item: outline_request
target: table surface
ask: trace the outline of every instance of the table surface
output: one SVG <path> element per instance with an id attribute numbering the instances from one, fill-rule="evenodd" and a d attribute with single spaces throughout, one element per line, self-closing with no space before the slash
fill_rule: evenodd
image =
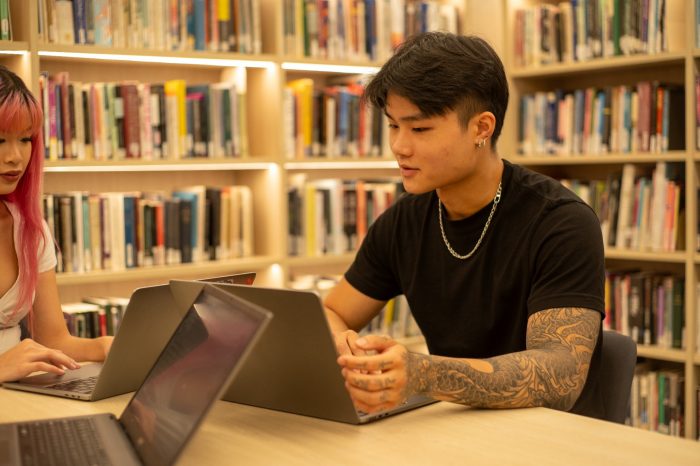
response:
<path id="1" fill-rule="evenodd" d="M 700 465 L 700 443 L 544 408 L 505 410 L 476 410 L 450 403 L 441 402 L 361 426 L 351 425 L 221 401 L 217 401 L 179 460 L 182 465 L 222 464 L 253 465 L 277 464 L 294 465 L 326 464 L 379 465 L 439 464 L 562 465 L 620 464 L 660 465 Z M 110 412 L 120 415 L 132 393 L 95 402 L 85 402 L 0 388 L 0 423 L 54 417 Z"/>

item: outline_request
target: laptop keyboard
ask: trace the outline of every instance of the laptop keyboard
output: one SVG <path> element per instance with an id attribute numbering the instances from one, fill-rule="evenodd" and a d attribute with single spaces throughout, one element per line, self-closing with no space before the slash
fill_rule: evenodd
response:
<path id="1" fill-rule="evenodd" d="M 85 394 L 88 394 L 92 392 L 97 382 L 97 376 L 89 377 L 78 379 L 62 382 L 47 386 L 47 388 Z"/>
<path id="2" fill-rule="evenodd" d="M 37 465 L 56 466 L 70 465 L 81 466 L 98 466 L 110 464 L 107 455 L 102 447 L 93 422 L 91 418 L 79 418 L 50 421 L 31 422 L 18 424 L 18 431 L 20 442 L 20 452 L 22 465 L 29 466 Z"/>

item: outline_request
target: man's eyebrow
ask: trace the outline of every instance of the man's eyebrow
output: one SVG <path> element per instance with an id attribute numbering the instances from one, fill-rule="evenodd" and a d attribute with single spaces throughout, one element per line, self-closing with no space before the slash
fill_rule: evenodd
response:
<path id="1" fill-rule="evenodd" d="M 429 118 L 428 116 L 421 112 L 415 114 L 404 116 L 398 119 L 399 121 L 406 122 L 420 121 L 425 120 Z M 386 110 L 384 110 L 384 114 L 390 119 L 396 121 L 396 119 L 391 116 Z"/>

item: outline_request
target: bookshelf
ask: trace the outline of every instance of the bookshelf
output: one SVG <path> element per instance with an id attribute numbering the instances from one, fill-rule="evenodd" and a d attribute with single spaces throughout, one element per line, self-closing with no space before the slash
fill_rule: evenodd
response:
<path id="1" fill-rule="evenodd" d="M 639 344 L 638 355 L 656 365 L 677 370 L 684 379 L 684 437 L 697 439 L 697 388 L 700 383 L 699 349 L 696 338 L 699 324 L 697 310 L 698 255 L 696 251 L 697 219 L 698 159 L 696 149 L 695 83 L 699 56 L 695 47 L 697 30 L 695 0 L 665 0 L 667 44 L 666 50 L 620 56 L 609 54 L 580 61 L 568 60 L 543 64 L 544 57 L 524 65 L 520 42 L 516 42 L 516 32 L 521 25 L 517 11 L 523 9 L 558 7 L 561 2 L 553 1 L 503 0 L 500 4 L 504 27 L 503 54 L 511 85 L 511 101 L 500 149 L 501 156 L 559 178 L 598 179 L 621 170 L 624 164 L 634 164 L 638 173 L 649 173 L 658 162 L 676 166 L 684 180 L 685 224 L 680 234 L 684 243 L 674 250 L 659 252 L 646 248 L 606 247 L 606 268 L 615 270 L 634 269 L 683 277 L 684 287 L 685 346 L 681 349 Z M 578 153 L 541 154 L 531 151 L 519 155 L 518 112 L 521 97 L 538 92 L 550 92 L 558 89 L 575 90 L 594 86 L 600 88 L 625 85 L 632 86 L 641 81 L 655 81 L 683 86 L 685 112 L 673 118 L 681 123 L 686 143 L 680 150 L 643 152 L 639 150 L 598 152 L 589 150 Z"/>
<path id="2" fill-rule="evenodd" d="M 11 0 L 14 40 L 0 42 L 0 61 L 20 75 L 38 96 L 40 72 L 57 73 L 67 70 L 71 80 L 84 83 L 131 80 L 143 83 L 161 83 L 171 79 L 182 79 L 188 84 L 208 84 L 230 80 L 242 81 L 246 99 L 256 104 L 246 106 L 248 151 L 239 158 L 196 158 L 172 160 L 45 160 L 44 192 L 85 191 L 91 193 L 150 191 L 168 192 L 192 185 L 222 186 L 239 185 L 249 187 L 253 195 L 252 217 L 255 228 L 252 256 L 170 265 L 139 267 L 129 269 L 58 273 L 57 278 L 63 303 L 73 302 L 90 295 L 129 296 L 134 288 L 159 283 L 168 278 L 198 278 L 252 270 L 257 272 L 259 283 L 278 286 L 284 283 L 284 218 L 283 169 L 280 162 L 280 138 L 268 129 L 282 121 L 279 104 L 282 78 L 277 42 L 276 24 L 281 19 L 273 1 L 259 1 L 263 21 L 260 28 L 262 45 L 258 53 L 217 52 L 206 50 L 191 51 L 46 43 L 41 36 L 37 23 L 39 3 Z"/>
<path id="3" fill-rule="evenodd" d="M 290 177 L 301 174 L 311 181 L 327 178 L 348 180 L 396 178 L 395 163 L 390 155 L 362 159 L 341 154 L 337 157 L 290 159 L 285 152 L 283 95 L 286 84 L 294 79 L 311 78 L 318 87 L 343 83 L 377 69 L 389 52 L 388 44 L 380 44 L 374 59 L 354 45 L 345 52 L 311 56 L 296 44 L 291 45 L 285 31 L 285 9 L 290 2 L 275 0 L 254 0 L 244 2 L 259 6 L 259 49 L 254 53 L 212 51 L 210 46 L 195 51 L 188 45 L 166 50 L 154 46 L 128 47 L 132 31 L 122 32 L 122 38 L 111 46 L 68 43 L 64 40 L 48 40 L 38 24 L 44 16 L 41 2 L 11 1 L 13 41 L 0 41 L 0 62 L 15 71 L 37 95 L 41 88 L 39 76 L 42 71 L 52 75 L 67 71 L 71 81 L 86 83 L 132 80 L 142 83 L 161 83 L 170 79 L 184 79 L 188 84 L 213 83 L 243 76 L 246 92 L 248 152 L 241 158 L 158 160 L 45 160 L 44 192 L 86 191 L 90 193 L 123 192 L 146 190 L 168 191 L 196 184 L 219 186 L 241 184 L 252 189 L 255 234 L 253 254 L 248 257 L 173 265 L 148 266 L 122 270 L 100 270 L 89 272 L 62 272 L 57 275 L 62 303 L 76 302 L 89 295 L 129 296 L 134 288 L 160 283 L 166 278 L 196 278 L 252 270 L 258 273 L 257 284 L 269 286 L 288 286 L 295 275 L 307 273 L 322 274 L 341 274 L 353 259 L 352 253 L 317 256 L 290 257 L 287 250 L 287 191 Z M 463 29 L 467 20 L 464 0 L 441 0 L 434 5 L 453 6 L 451 22 L 458 21 Z M 161 5 L 158 1 L 148 1 L 149 5 Z M 296 17 L 297 27 L 304 19 Z"/>
<path id="4" fill-rule="evenodd" d="M 211 83 L 230 78 L 234 66 L 245 78 L 249 150 L 245 157 L 221 160 L 193 159 L 146 161 L 47 161 L 45 168 L 45 191 L 83 190 L 97 192 L 149 189 L 168 190 L 197 183 L 216 185 L 243 184 L 253 192 L 255 236 L 252 256 L 208 262 L 83 273 L 60 273 L 58 279 L 62 302 L 75 302 L 88 295 L 128 296 L 135 287 L 161 283 L 166 278 L 194 278 L 245 271 L 258 271 L 258 285 L 287 286 L 297 274 L 341 274 L 354 258 L 352 253 L 315 256 L 289 256 L 287 244 L 288 213 L 287 196 L 291 178 L 302 173 L 309 181 L 335 177 L 342 180 L 395 178 L 394 160 L 386 150 L 379 157 L 359 158 L 346 156 L 289 158 L 286 150 L 284 98 L 286 84 L 298 78 L 311 78 L 317 87 L 338 83 L 380 67 L 387 50 L 385 46 L 373 60 L 359 54 L 328 58 L 306 56 L 284 33 L 286 0 L 260 0 L 260 53 L 215 52 L 206 50 L 166 51 L 138 48 L 46 43 L 40 36 L 35 19 L 39 16 L 37 2 L 11 0 L 14 41 L 0 41 L 0 62 L 14 70 L 37 92 L 40 72 L 69 71 L 71 78 L 85 82 L 130 79 L 152 83 L 177 78 L 196 83 Z M 676 21 L 669 30 L 669 51 L 652 55 L 636 55 L 517 68 L 513 63 L 512 36 L 515 8 L 543 3 L 555 5 L 558 1 L 510 0 L 493 1 L 461 0 L 439 0 L 438 5 L 454 6 L 461 31 L 477 34 L 488 40 L 503 58 L 510 81 L 512 98 L 498 149 L 501 156 L 560 178 L 591 178 L 617 170 L 629 162 L 649 171 L 658 161 L 681 165 L 684 173 L 686 206 L 685 245 L 695 244 L 698 177 L 700 154 L 695 151 L 695 75 L 700 52 L 695 46 L 695 4 L 693 0 L 666 0 L 669 16 Z M 617 153 L 573 156 L 517 155 L 517 103 L 520 95 L 562 87 L 581 88 L 588 86 L 631 84 L 641 79 L 662 80 L 685 85 L 685 149 L 661 153 Z M 639 355 L 680 369 L 685 377 L 685 437 L 696 439 L 698 428 L 692 414 L 698 411 L 695 390 L 700 381 L 700 355 L 694 339 L 698 326 L 696 307 L 700 254 L 688 247 L 680 251 L 656 252 L 611 248 L 606 249 L 606 262 L 614 268 L 634 267 L 685 276 L 685 304 L 686 345 L 684 349 L 667 349 L 640 345 Z"/>

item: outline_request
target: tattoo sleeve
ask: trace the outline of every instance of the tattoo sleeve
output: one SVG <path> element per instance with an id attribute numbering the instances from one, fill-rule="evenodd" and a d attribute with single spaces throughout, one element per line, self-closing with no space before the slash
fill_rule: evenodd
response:
<path id="1" fill-rule="evenodd" d="M 407 354 L 408 383 L 406 388 L 407 394 L 423 393 L 438 399 L 475 407 L 504 408 L 543 406 L 564 410 L 571 408 L 583 389 L 600 327 L 600 313 L 584 308 L 558 308 L 538 312 L 529 317 L 526 340 L 526 350 L 482 360 L 449 358 L 411 353 Z"/>

